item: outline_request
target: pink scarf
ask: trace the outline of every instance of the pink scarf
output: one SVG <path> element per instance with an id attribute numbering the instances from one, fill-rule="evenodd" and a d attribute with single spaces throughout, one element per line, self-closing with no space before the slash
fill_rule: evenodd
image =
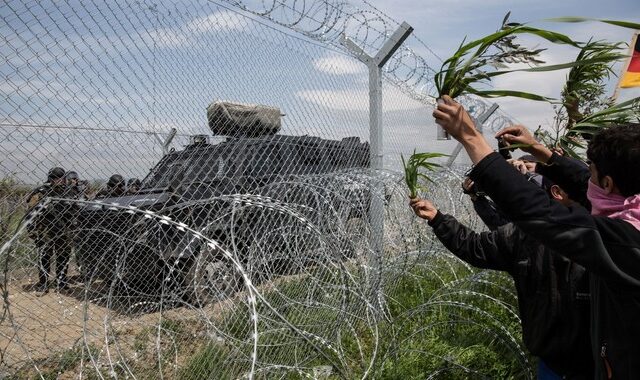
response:
<path id="1" fill-rule="evenodd" d="M 605 190 L 590 181 L 588 183 L 587 197 L 591 203 L 592 207 L 591 215 L 601 215 L 609 217 L 622 219 L 632 224 L 636 229 L 640 230 L 640 193 L 626 198 L 618 194 L 606 194 Z"/>

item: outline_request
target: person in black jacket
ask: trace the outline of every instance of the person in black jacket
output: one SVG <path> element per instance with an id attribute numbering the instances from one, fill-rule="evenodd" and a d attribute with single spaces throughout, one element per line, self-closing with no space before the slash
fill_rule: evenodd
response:
<path id="1" fill-rule="evenodd" d="M 478 190 L 474 183 L 470 178 L 466 177 L 463 181 L 462 185 L 463 193 L 469 195 L 472 204 L 476 213 L 490 230 L 494 230 L 503 225 L 509 223 L 509 221 L 496 207 L 495 203 L 485 196 L 486 194 Z"/>
<path id="2" fill-rule="evenodd" d="M 126 182 L 122 176 L 118 174 L 113 174 L 107 182 L 106 187 L 103 188 L 95 195 L 95 199 L 101 199 L 105 198 L 118 197 L 126 195 Z"/>
<path id="3" fill-rule="evenodd" d="M 460 223 L 452 216 L 441 213 L 427 200 L 413 198 L 410 204 L 417 216 L 427 220 L 437 237 L 447 249 L 461 259 L 476 267 L 504 271 L 510 274 L 514 281 L 518 297 L 518 309 L 521 320 L 524 343 L 530 353 L 539 357 L 538 376 L 542 379 L 544 374 L 560 379 L 590 379 L 593 372 L 593 360 L 590 353 L 589 324 L 589 284 L 585 269 L 562 256 L 554 253 L 511 223 L 499 225 L 492 231 L 477 233 Z M 569 205 L 572 201 L 554 184 L 549 189 L 549 196 L 561 203 Z M 482 218 L 491 221 L 498 220 L 490 209 L 483 209 Z"/>
<path id="4" fill-rule="evenodd" d="M 528 130 L 521 126 L 509 127 L 497 134 L 509 143 L 518 144 L 547 167 L 536 170 L 546 172 L 576 200 L 583 199 L 583 205 L 567 207 L 549 201 L 544 191 L 528 182 L 511 168 L 498 153 L 494 152 L 461 105 L 445 95 L 444 100 L 433 113 L 437 123 L 464 146 L 474 165 L 469 175 L 496 203 L 519 228 L 545 245 L 584 266 L 590 273 L 592 355 L 595 360 L 595 376 L 599 379 L 640 379 L 640 274 L 640 171 L 637 167 L 640 162 L 640 124 L 629 124 L 610 127 L 599 133 L 588 143 L 587 156 L 590 161 L 589 172 L 579 165 L 551 151 L 536 141 Z"/>
<path id="5" fill-rule="evenodd" d="M 48 198 L 66 198 L 65 170 L 59 167 L 54 167 L 48 173 L 46 183 L 33 190 L 27 197 L 28 213 L 35 217 L 29 227 L 29 233 L 37 248 L 39 256 L 38 269 L 39 275 L 35 290 L 41 295 L 48 293 L 48 286 L 49 274 L 52 260 L 55 256 L 56 287 L 59 291 L 67 288 L 67 270 L 69 259 L 69 243 L 67 232 L 70 223 L 69 206 L 61 201 L 54 201 L 43 207 L 44 201 Z"/>
<path id="6" fill-rule="evenodd" d="M 487 197 L 485 193 L 479 190 L 475 184 L 469 177 L 465 177 L 462 184 L 463 193 L 469 195 L 476 213 L 490 230 L 494 230 L 498 227 L 510 222 L 508 218 L 500 211 L 492 200 Z M 553 199 L 569 199 L 568 194 L 547 177 L 541 175 L 535 172 L 536 162 L 524 161 L 523 158 L 529 160 L 529 157 L 533 158 L 533 156 L 525 156 L 518 159 L 509 159 L 507 161 L 530 181 L 545 189 Z"/>

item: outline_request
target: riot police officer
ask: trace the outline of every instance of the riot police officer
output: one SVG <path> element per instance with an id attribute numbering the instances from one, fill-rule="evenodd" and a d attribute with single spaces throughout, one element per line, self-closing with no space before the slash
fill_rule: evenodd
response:
<path id="1" fill-rule="evenodd" d="M 39 279 L 35 289 L 43 294 L 48 291 L 48 281 L 51 262 L 55 255 L 56 261 L 55 269 L 56 275 L 56 289 L 62 290 L 67 288 L 67 271 L 70 255 L 68 236 L 66 232 L 68 228 L 70 206 L 68 202 L 54 200 L 47 204 L 42 203 L 48 198 L 63 198 L 67 196 L 67 190 L 65 180 L 65 170 L 59 167 L 54 167 L 48 173 L 47 182 L 30 193 L 27 199 L 30 213 L 38 209 L 29 227 L 30 236 L 33 240 L 39 252 Z"/>
<path id="2" fill-rule="evenodd" d="M 106 185 L 106 187 L 99 191 L 96 195 L 96 199 L 122 196 L 126 194 L 125 184 L 125 180 L 122 176 L 118 174 L 113 174 L 109 179 Z"/>
<path id="3" fill-rule="evenodd" d="M 130 196 L 131 195 L 137 194 L 140 189 L 141 185 L 141 181 L 137 178 L 132 178 L 128 180 L 127 192 Z"/>
<path id="4" fill-rule="evenodd" d="M 73 171 L 67 171 L 65 175 L 65 180 L 67 188 L 67 197 L 71 199 L 79 199 L 83 200 L 86 199 L 86 181 L 81 181 L 77 172 Z"/>
<path id="5" fill-rule="evenodd" d="M 68 241 L 69 257 L 71 257 L 73 252 L 75 252 L 75 259 L 78 271 L 79 271 L 82 277 L 84 277 L 84 270 L 76 248 L 80 243 L 77 238 L 77 232 L 81 207 L 81 206 L 78 202 L 68 201 L 69 209 L 69 223 L 66 231 L 68 235 Z M 65 175 L 67 190 L 66 188 L 65 198 L 72 200 L 87 200 L 87 181 L 81 181 L 77 172 L 73 171 L 67 171 Z"/>

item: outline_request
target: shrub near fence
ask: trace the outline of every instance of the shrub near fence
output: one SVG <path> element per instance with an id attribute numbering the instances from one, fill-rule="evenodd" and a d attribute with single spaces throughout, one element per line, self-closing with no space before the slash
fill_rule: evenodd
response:
<path id="1" fill-rule="evenodd" d="M 31 189 L 25 185 L 20 185 L 16 179 L 10 176 L 0 179 L 0 230 L 2 233 L 2 241 L 5 241 L 10 231 L 14 231 L 17 226 L 19 221 L 26 211 L 25 199 L 32 189 Z"/>

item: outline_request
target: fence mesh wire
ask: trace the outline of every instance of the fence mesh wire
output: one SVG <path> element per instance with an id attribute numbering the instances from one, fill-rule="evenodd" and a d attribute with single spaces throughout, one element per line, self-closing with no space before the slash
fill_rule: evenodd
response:
<path id="1" fill-rule="evenodd" d="M 369 98 L 366 67 L 341 47 L 342 34 L 373 54 L 399 24 L 366 3 L 351 4 L 335 1 L 224 1 L 187 0 L 166 2 L 138 1 L 7 1 L 0 5 L 2 41 L 0 124 L 2 314 L 0 318 L 0 377 L 19 378 L 401 378 L 415 370 L 439 378 L 498 377 L 531 378 L 529 358 L 521 346 L 513 287 L 503 275 L 475 270 L 446 252 L 430 231 L 408 209 L 398 158 L 414 149 L 447 152 L 452 143 L 435 141 L 436 130 L 430 116 L 433 105 L 431 79 L 436 58 L 420 40 L 410 39 L 384 67 L 384 170 L 369 169 Z M 428 197 L 472 228 L 482 228 L 459 188 L 463 168 L 436 173 Z M 384 229 L 376 232 L 368 214 L 372 203 L 384 203 Z M 475 99 L 464 100 L 476 116 L 488 107 Z M 504 368 L 487 367 L 479 356 L 500 358 Z M 383 234 L 383 251 L 378 251 L 369 242 L 375 234 Z M 486 126 L 499 128 L 506 118 L 497 114 Z M 221 113 L 206 113 L 213 102 Z M 381 194 L 370 189 L 383 185 Z"/>

